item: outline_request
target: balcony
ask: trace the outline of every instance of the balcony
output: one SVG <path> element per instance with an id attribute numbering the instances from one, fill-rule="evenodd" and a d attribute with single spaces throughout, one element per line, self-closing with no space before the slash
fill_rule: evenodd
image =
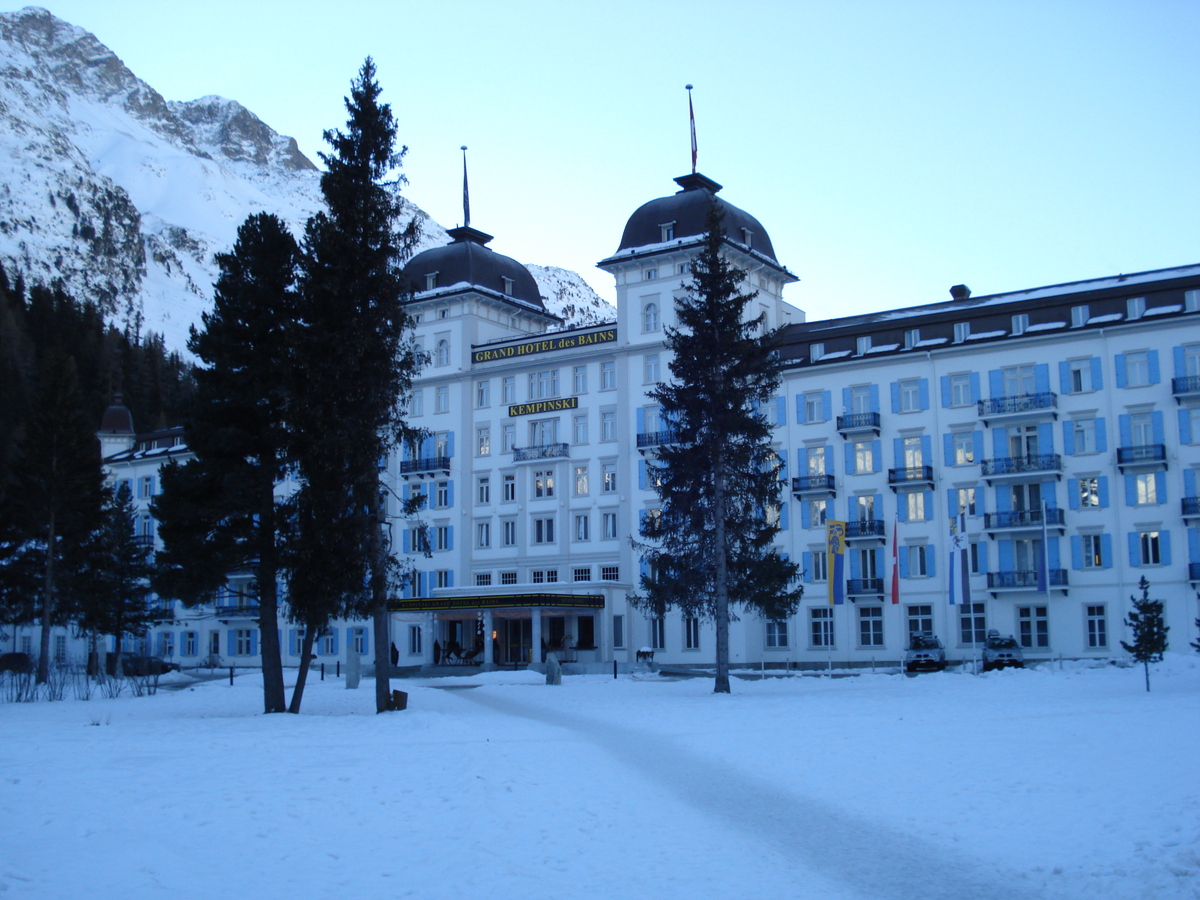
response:
<path id="1" fill-rule="evenodd" d="M 1123 471 L 1140 471 L 1160 469 L 1166 469 L 1166 450 L 1164 444 L 1145 444 L 1125 447 L 1119 447 L 1117 451 L 1117 465 Z"/>
<path id="2" fill-rule="evenodd" d="M 256 604 L 243 604 L 239 605 L 218 605 L 215 609 L 216 618 L 224 622 L 235 619 L 251 619 L 258 620 L 260 613 L 260 607 Z"/>
<path id="3" fill-rule="evenodd" d="M 1190 375 L 1188 376 L 1176 377 L 1172 379 L 1172 392 L 1177 398 L 1187 396 L 1196 396 L 1200 395 L 1200 375 Z"/>
<path id="4" fill-rule="evenodd" d="M 530 447 L 513 449 L 513 462 L 536 460 L 552 458 L 569 458 L 569 443 L 553 443 Z"/>
<path id="5" fill-rule="evenodd" d="M 869 433 L 879 434 L 881 429 L 881 417 L 878 411 L 837 416 L 837 429 L 843 436 L 852 434 Z"/>
<path id="6" fill-rule="evenodd" d="M 407 480 L 410 477 L 415 476 L 419 478 L 433 477 L 439 474 L 449 475 L 450 467 L 450 456 L 434 456 L 410 460 L 403 460 L 400 464 L 400 475 Z"/>
<path id="7" fill-rule="evenodd" d="M 643 452 L 647 449 L 668 444 L 673 444 L 677 442 L 676 433 L 672 430 L 669 429 L 637 434 L 637 447 L 640 452 Z"/>
<path id="8" fill-rule="evenodd" d="M 888 483 L 894 490 L 902 486 L 925 486 L 932 487 L 934 483 L 933 471 L 931 466 L 923 465 L 901 468 L 890 468 L 888 475 Z"/>
<path id="9" fill-rule="evenodd" d="M 881 597 L 884 591 L 884 582 L 882 578 L 848 579 L 846 583 L 847 596 L 853 597 L 862 597 L 866 596 Z"/>
<path id="10" fill-rule="evenodd" d="M 1194 496 L 1182 497 L 1181 508 L 1182 517 L 1186 520 L 1200 518 L 1200 497 Z"/>
<path id="11" fill-rule="evenodd" d="M 793 477 L 791 489 L 793 494 L 799 497 L 808 496 L 820 496 L 835 495 L 834 476 L 824 474 Z"/>
<path id="12" fill-rule="evenodd" d="M 1200 582 L 1200 563 L 1193 562 L 1188 564 L 1188 571 L 1189 573 L 1188 577 L 1190 582 Z"/>
<path id="13" fill-rule="evenodd" d="M 1028 478 L 1029 476 L 1050 473 L 1057 473 L 1061 476 L 1062 464 L 1061 456 L 1057 454 L 1039 454 L 1024 456 L 999 458 L 981 461 L 981 473 L 990 483 L 995 480 Z"/>
<path id="14" fill-rule="evenodd" d="M 1060 532 L 1065 529 L 1065 517 L 1063 509 L 1053 508 L 1046 508 L 1044 518 L 1042 509 L 1026 510 L 1018 510 L 985 514 L 985 530 L 992 534 L 997 532 L 1030 531 L 1052 528 Z"/>
<path id="15" fill-rule="evenodd" d="M 861 519 L 846 521 L 845 540 L 877 540 L 882 543 L 886 538 L 885 524 L 883 520 L 875 519 Z"/>
<path id="16" fill-rule="evenodd" d="M 1038 591 L 1038 572 L 1034 570 L 1013 571 L 991 572 L 987 573 L 987 582 L 988 590 L 994 593 L 1009 591 Z M 1068 584 L 1067 569 L 1049 569 L 1048 574 L 1048 587 L 1065 590 Z"/>
<path id="17" fill-rule="evenodd" d="M 154 535 L 134 535 L 134 544 L 139 547 L 143 547 L 152 550 L 154 549 Z"/>
<path id="18" fill-rule="evenodd" d="M 977 404 L 979 417 L 987 423 L 992 421 L 1022 418 L 1057 418 L 1057 395 L 1052 392 L 1034 393 L 1000 397 L 987 400 L 980 400 Z"/>

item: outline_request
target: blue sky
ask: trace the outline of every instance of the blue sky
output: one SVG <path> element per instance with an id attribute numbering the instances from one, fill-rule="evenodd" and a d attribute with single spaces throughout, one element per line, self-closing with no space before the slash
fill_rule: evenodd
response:
<path id="1" fill-rule="evenodd" d="M 990 2 L 707 2 L 459 2 L 206 0 L 203 4 L 156 0 L 58 0 L 49 11 L 96 34 L 139 76 L 172 101 L 217 94 L 238 100 L 316 159 L 323 130 L 344 123 L 343 97 L 364 56 L 372 55 L 407 146 L 408 196 L 448 228 L 461 222 L 461 144 L 470 146 L 472 224 L 497 236 L 491 247 L 525 262 L 575 269 L 611 300 L 612 285 L 593 265 L 616 249 L 626 219 L 641 203 L 675 191 L 671 179 L 690 170 L 686 83 L 694 83 L 701 172 L 726 185 L 722 196 L 756 216 L 770 233 L 778 258 L 802 280 L 786 296 L 813 319 L 945 300 L 951 284 L 966 283 L 978 295 L 1200 261 L 1200 5 L 1193 0 Z"/>

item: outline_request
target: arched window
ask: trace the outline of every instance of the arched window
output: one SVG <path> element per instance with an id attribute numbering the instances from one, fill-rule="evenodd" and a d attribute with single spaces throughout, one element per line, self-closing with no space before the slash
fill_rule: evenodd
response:
<path id="1" fill-rule="evenodd" d="M 436 365 L 441 366 L 449 365 L 450 348 L 448 340 L 444 339 L 438 341 L 436 348 Z"/>
<path id="2" fill-rule="evenodd" d="M 659 317 L 658 303 L 650 302 L 643 307 L 643 332 L 654 332 L 658 331 L 660 326 Z"/>

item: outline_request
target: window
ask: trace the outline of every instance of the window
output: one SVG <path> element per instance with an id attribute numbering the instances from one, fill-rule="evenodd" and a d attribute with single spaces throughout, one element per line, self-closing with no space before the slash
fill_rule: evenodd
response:
<path id="1" fill-rule="evenodd" d="M 612 539 L 616 539 L 618 535 L 618 520 L 617 513 L 611 512 L 604 512 L 602 515 L 602 538 L 607 540 Z"/>
<path id="2" fill-rule="evenodd" d="M 972 432 L 954 432 L 952 436 L 953 453 L 955 465 L 967 465 L 975 462 L 975 453 L 974 436 Z"/>
<path id="3" fill-rule="evenodd" d="M 870 385 L 858 385 L 850 387 L 850 395 L 851 413 L 856 415 L 873 412 L 872 405 L 872 394 Z"/>
<path id="4" fill-rule="evenodd" d="M 905 493 L 905 505 L 908 521 L 918 521 L 925 519 L 925 492 L 921 491 L 909 491 Z"/>
<path id="5" fill-rule="evenodd" d="M 1071 393 L 1089 392 L 1093 390 L 1092 373 L 1092 361 L 1088 359 L 1070 360 L 1068 364 L 1069 376 L 1069 388 Z"/>
<path id="6" fill-rule="evenodd" d="M 476 408 L 484 408 L 490 406 L 490 380 L 483 380 L 476 382 L 475 388 Z"/>
<path id="7" fill-rule="evenodd" d="M 1033 364 L 1013 366 L 1004 367 L 1001 371 L 1004 395 L 1010 397 L 1029 395 L 1035 393 L 1036 385 L 1036 372 Z"/>
<path id="8" fill-rule="evenodd" d="M 1200 311 L 1200 290 L 1190 290 L 1185 292 L 1184 301 L 1184 312 L 1195 312 Z"/>
<path id="9" fill-rule="evenodd" d="M 1086 305 L 1071 306 L 1071 327 L 1076 328 L 1082 327 L 1086 325 L 1090 317 L 1089 307 Z"/>
<path id="10" fill-rule="evenodd" d="M 1029 327 L 1029 314 L 1021 313 L 1023 314 L 1016 314 L 1011 317 L 1011 334 L 1014 336 L 1019 336 L 1025 333 Z"/>
<path id="11" fill-rule="evenodd" d="M 870 351 L 872 347 L 872 341 L 871 336 L 861 336 L 856 338 L 856 351 L 858 355 L 864 355 Z"/>
<path id="12" fill-rule="evenodd" d="M 502 501 L 507 502 L 514 502 L 516 499 L 516 478 L 515 474 L 505 474 L 502 478 Z"/>
<path id="13" fill-rule="evenodd" d="M 884 643 L 883 636 L 883 611 L 881 607 L 860 607 L 858 611 L 859 627 L 859 643 L 861 647 L 882 647 Z"/>
<path id="14" fill-rule="evenodd" d="M 615 463 L 603 463 L 601 467 L 601 491 L 604 493 L 615 493 L 617 489 L 617 472 Z"/>
<path id="15" fill-rule="evenodd" d="M 619 581 L 619 566 L 602 566 L 600 577 L 602 581 Z"/>
<path id="16" fill-rule="evenodd" d="M 476 454 L 479 456 L 485 456 L 490 455 L 490 426 L 481 426 L 476 428 Z"/>
<path id="17" fill-rule="evenodd" d="M 435 536 L 435 544 L 434 549 L 438 551 L 445 551 L 450 549 L 451 545 L 451 533 L 450 526 L 444 525 L 435 526 L 434 532 Z"/>
<path id="18" fill-rule="evenodd" d="M 449 570 L 437 570 L 435 573 L 435 586 L 438 588 L 445 588 L 451 586 L 451 574 Z"/>
<path id="19" fill-rule="evenodd" d="M 1081 536 L 1082 556 L 1082 563 L 1084 568 L 1104 568 L 1104 563 L 1102 545 L 1102 534 L 1085 534 Z"/>
<path id="20" fill-rule="evenodd" d="M 491 586 L 492 582 L 492 577 L 491 573 L 477 573 L 475 576 L 475 586 Z"/>
<path id="21" fill-rule="evenodd" d="M 409 398 L 408 407 L 411 415 L 415 417 L 423 415 L 423 390 L 414 390 Z"/>
<path id="22" fill-rule="evenodd" d="M 506 571 L 500 573 L 500 581 L 501 585 L 514 585 L 518 583 L 517 571 Z"/>
<path id="23" fill-rule="evenodd" d="M 958 322 L 954 324 L 954 343 L 962 343 L 968 340 L 970 333 L 970 322 Z"/>
<path id="24" fill-rule="evenodd" d="M 660 236 L 661 242 L 673 241 L 675 237 L 675 222 L 660 224 Z"/>
<path id="25" fill-rule="evenodd" d="M 476 526 L 476 546 L 483 549 L 491 548 L 491 526 L 490 522 L 479 522 Z"/>
<path id="26" fill-rule="evenodd" d="M 1158 503 L 1157 492 L 1157 473 L 1149 472 L 1147 473 L 1139 473 L 1134 476 L 1135 500 L 1136 505 L 1153 505 Z"/>
<path id="27" fill-rule="evenodd" d="M 812 567 L 812 581 L 817 582 L 826 582 L 828 579 L 828 558 L 826 549 L 822 548 L 811 553 Z"/>
<path id="28" fill-rule="evenodd" d="M 449 411 L 449 386 L 440 386 L 436 388 L 435 397 L 435 413 L 445 413 Z"/>
<path id="29" fill-rule="evenodd" d="M 789 646 L 788 635 L 788 624 L 786 620 L 776 619 L 771 619 L 766 622 L 766 628 L 765 635 L 767 649 L 784 649 Z"/>
<path id="30" fill-rule="evenodd" d="M 649 620 L 650 632 L 650 645 L 653 650 L 660 650 L 665 649 L 665 622 L 663 617 L 659 616 Z"/>
<path id="31" fill-rule="evenodd" d="M 236 629 L 234 633 L 234 642 L 233 655 L 246 656 L 251 654 L 252 638 L 252 629 Z"/>
<path id="32" fill-rule="evenodd" d="M 556 583 L 558 580 L 558 573 L 557 569 L 548 569 L 544 570 L 532 570 L 531 577 L 532 582 L 536 584 L 549 583 Z"/>
<path id="33" fill-rule="evenodd" d="M 573 416 L 573 430 L 572 434 L 573 442 L 577 445 L 588 443 L 588 423 L 586 414 L 582 414 Z"/>
<path id="34" fill-rule="evenodd" d="M 1144 297 L 1127 298 L 1127 318 L 1132 320 L 1141 318 L 1144 314 L 1146 309 L 1146 302 Z"/>
<path id="35" fill-rule="evenodd" d="M 647 354 L 644 358 L 644 382 L 650 384 L 659 382 L 660 372 L 660 358 L 658 353 Z"/>
<path id="36" fill-rule="evenodd" d="M 531 400 L 547 399 L 557 397 L 559 388 L 558 381 L 558 369 L 529 373 L 529 396 Z"/>
<path id="37" fill-rule="evenodd" d="M 924 577 L 928 576 L 928 570 L 927 566 L 929 549 L 927 545 L 913 545 L 906 548 L 908 557 L 908 577 Z M 932 631 L 932 627 L 923 630 Z"/>
<path id="38" fill-rule="evenodd" d="M 617 614 L 612 616 L 612 623 L 613 645 L 615 649 L 621 649 L 625 647 L 625 643 L 624 614 Z"/>
<path id="39" fill-rule="evenodd" d="M 934 633 L 932 605 L 913 605 L 907 607 L 906 612 L 908 635 L 910 639 L 916 634 Z"/>
<path id="40" fill-rule="evenodd" d="M 804 423 L 812 423 L 824 421 L 824 413 L 823 392 L 819 391 L 810 391 L 803 394 Z"/>
<path id="41" fill-rule="evenodd" d="M 575 541 L 586 541 L 590 540 L 590 516 L 587 514 L 579 514 L 574 516 L 574 525 L 573 536 Z"/>
<path id="42" fill-rule="evenodd" d="M 976 487 L 966 487 L 956 489 L 956 499 L 957 507 L 955 512 L 961 512 L 972 516 L 977 514 L 976 509 Z"/>
<path id="43" fill-rule="evenodd" d="M 904 331 L 904 349 L 909 350 L 914 348 L 920 343 L 920 334 L 919 329 L 909 329 Z"/>
<path id="44" fill-rule="evenodd" d="M 601 390 L 611 390 L 616 388 L 616 373 L 615 362 L 611 361 L 601 362 L 600 370 L 601 374 L 600 387 Z"/>
<path id="45" fill-rule="evenodd" d="M 907 379 L 899 382 L 899 390 L 900 412 L 912 412 L 920 410 L 920 400 L 919 379 Z"/>
<path id="46" fill-rule="evenodd" d="M 969 542 L 969 568 L 970 574 L 980 575 L 986 571 L 987 563 L 987 558 L 986 545 L 979 540 L 974 540 Z"/>
<path id="47" fill-rule="evenodd" d="M 601 441 L 612 441 L 616 440 L 616 413 L 612 411 L 605 411 L 600 413 L 601 427 Z"/>
<path id="48" fill-rule="evenodd" d="M 1074 453 L 1079 454 L 1095 453 L 1097 449 L 1096 419 L 1075 419 L 1072 423 L 1072 435 L 1074 443 Z"/>
<path id="49" fill-rule="evenodd" d="M 516 400 L 515 376 L 507 376 L 502 379 L 502 403 L 507 404 L 514 404 Z"/>
<path id="50" fill-rule="evenodd" d="M 1078 479 L 1079 501 L 1079 506 L 1082 508 L 1100 506 L 1099 492 L 1099 481 L 1098 477 L 1082 477 Z"/>
<path id="51" fill-rule="evenodd" d="M 853 455 L 855 470 L 854 474 L 861 474 L 874 472 L 875 467 L 874 462 L 873 445 L 873 441 L 858 441 L 853 444 Z"/>
<path id="52" fill-rule="evenodd" d="M 435 500 L 434 504 L 434 508 L 446 508 L 450 506 L 450 495 L 449 482 L 441 481 L 436 483 L 434 495 Z"/>
<path id="53" fill-rule="evenodd" d="M 551 498 L 555 496 L 555 479 L 553 470 L 542 470 L 534 472 L 533 481 L 533 498 Z"/>
<path id="54" fill-rule="evenodd" d="M 509 547 L 517 545 L 517 529 L 515 520 L 505 520 L 502 524 L 502 534 L 503 546 Z"/>
<path id="55" fill-rule="evenodd" d="M 1126 376 L 1126 386 L 1132 387 L 1150 385 L 1149 355 L 1147 351 L 1138 351 L 1125 354 Z"/>
<path id="56" fill-rule="evenodd" d="M 506 295 L 512 296 L 514 287 L 514 279 L 506 276 L 501 276 L 502 284 L 502 292 Z"/>
<path id="57" fill-rule="evenodd" d="M 809 345 L 809 352 L 810 360 L 815 362 L 824 357 L 825 353 L 824 342 L 814 342 Z"/>
<path id="58" fill-rule="evenodd" d="M 587 369 L 586 365 L 580 365 L 573 368 L 573 392 L 576 394 L 583 394 L 587 392 Z"/>
<path id="59" fill-rule="evenodd" d="M 1138 533 L 1139 565 L 1145 566 L 1161 564 L 1161 556 L 1160 535 L 1159 531 L 1145 531 Z"/>
<path id="60" fill-rule="evenodd" d="M 810 619 L 810 643 L 813 648 L 832 648 L 836 646 L 834 628 L 833 609 L 829 607 L 814 607 L 809 609 Z"/>
<path id="61" fill-rule="evenodd" d="M 978 646 L 984 644 L 986 640 L 985 604 L 981 603 L 967 603 L 962 606 L 959 616 L 960 634 L 960 643 L 965 646 Z"/>
<path id="62" fill-rule="evenodd" d="M 826 524 L 827 510 L 827 501 L 824 499 L 808 500 L 808 507 L 810 527 L 822 527 Z"/>
<path id="63" fill-rule="evenodd" d="M 476 495 L 478 504 L 483 505 L 490 503 L 490 480 L 489 476 L 479 476 L 477 479 L 477 491 Z"/>
<path id="64" fill-rule="evenodd" d="M 554 517 L 543 517 L 533 519 L 533 544 L 551 544 L 555 542 L 555 521 Z"/>
<path id="65" fill-rule="evenodd" d="M 578 465 L 574 467 L 574 494 L 577 496 L 587 495 L 589 492 L 589 474 L 587 465 Z"/>
<path id="66" fill-rule="evenodd" d="M 431 290 L 437 287 L 437 280 L 438 272 L 434 272 L 425 274 L 425 290 Z"/>
<path id="67" fill-rule="evenodd" d="M 422 654 L 422 626 L 414 624 L 408 626 L 408 655 L 413 656 L 418 656 Z"/>
<path id="68" fill-rule="evenodd" d="M 154 490 L 154 476 L 147 476 L 141 478 L 139 482 L 139 498 L 149 498 L 153 496 Z"/>
<path id="69" fill-rule="evenodd" d="M 195 631 L 184 631 L 181 636 L 182 640 L 182 656 L 193 657 L 198 656 L 198 633 Z"/>
<path id="70" fill-rule="evenodd" d="M 655 280 L 658 276 L 657 268 L 653 267 L 644 270 L 643 275 L 643 280 Z"/>
<path id="71" fill-rule="evenodd" d="M 1048 608 L 1044 606 L 1026 606 L 1017 608 L 1019 639 L 1021 647 L 1039 649 L 1049 647 L 1048 619 Z"/>
<path id="72" fill-rule="evenodd" d="M 968 406 L 972 404 L 971 378 L 969 372 L 949 375 L 950 405 L 955 407 Z"/>
<path id="73" fill-rule="evenodd" d="M 1085 614 L 1087 633 L 1087 645 L 1089 649 L 1104 649 L 1108 648 L 1106 608 L 1104 605 L 1085 605 Z"/>
<path id="74" fill-rule="evenodd" d="M 502 452 L 508 452 L 513 450 L 515 446 L 515 424 L 504 424 L 502 427 L 501 438 L 502 436 Z"/>
<path id="75" fill-rule="evenodd" d="M 648 333 L 659 331 L 660 327 L 658 303 L 652 302 L 647 302 L 643 308 L 643 331 Z"/>
<path id="76" fill-rule="evenodd" d="M 435 351 L 436 366 L 445 366 L 449 364 L 449 359 L 450 349 L 449 340 L 443 339 L 436 342 Z"/>
<path id="77" fill-rule="evenodd" d="M 700 650 L 700 622 L 697 616 L 685 616 L 683 621 L 684 623 L 684 648 L 690 650 Z"/>

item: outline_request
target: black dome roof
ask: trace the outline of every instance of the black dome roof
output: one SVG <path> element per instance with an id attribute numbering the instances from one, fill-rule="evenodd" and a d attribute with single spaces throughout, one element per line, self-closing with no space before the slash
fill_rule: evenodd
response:
<path id="1" fill-rule="evenodd" d="M 674 195 L 653 200 L 640 206 L 628 220 L 617 252 L 650 245 L 663 243 L 663 226 L 674 222 L 674 239 L 703 235 L 706 229 L 708 209 L 722 186 L 701 174 L 693 173 L 673 179 L 683 188 Z M 750 248 L 777 263 L 769 235 L 758 220 L 739 208 L 721 199 L 715 198 L 724 215 L 723 224 L 725 235 L 735 244 L 746 245 L 748 231 Z"/>
<path id="2" fill-rule="evenodd" d="M 404 267 L 403 273 L 409 280 L 412 290 L 417 293 L 449 288 L 463 283 L 486 292 L 510 297 L 541 310 L 545 310 L 536 281 L 527 269 L 514 259 L 497 253 L 484 246 L 493 237 L 468 225 L 450 230 L 452 243 L 424 251 L 411 259 Z M 428 276 L 437 273 L 433 286 L 428 285 Z M 511 289 L 506 290 L 506 278 L 511 284 Z"/>

